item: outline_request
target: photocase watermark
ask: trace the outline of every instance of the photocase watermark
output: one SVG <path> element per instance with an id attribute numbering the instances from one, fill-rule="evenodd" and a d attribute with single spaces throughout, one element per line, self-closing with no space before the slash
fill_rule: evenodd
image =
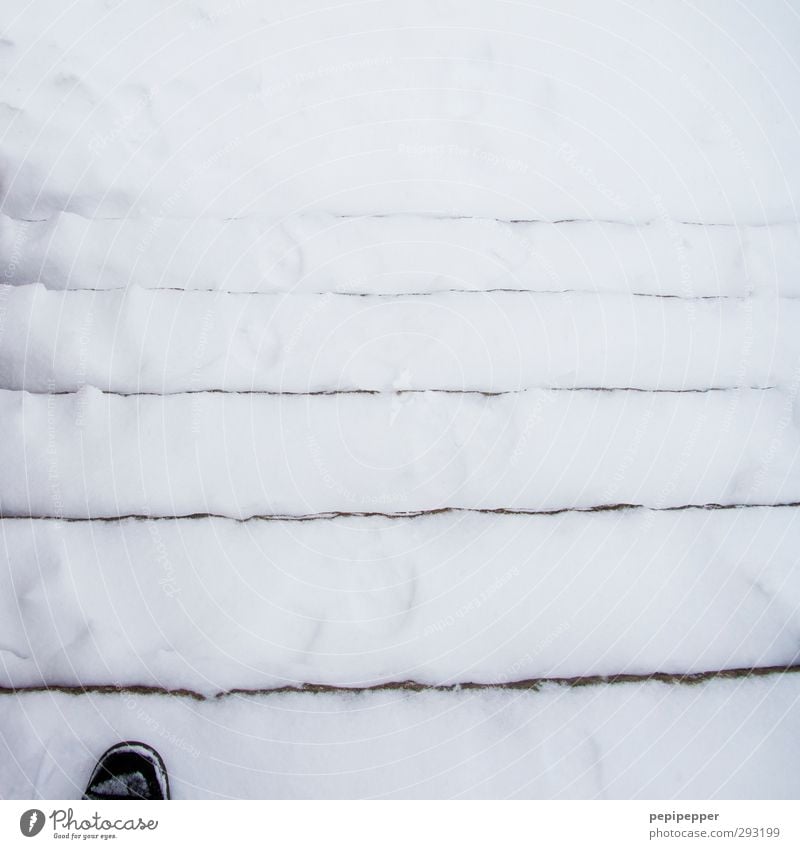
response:
<path id="1" fill-rule="evenodd" d="M 563 142 L 557 150 L 557 155 L 563 161 L 588 184 L 614 205 L 617 209 L 628 212 L 629 207 L 618 193 L 602 181 L 590 167 L 583 162 L 579 151 L 567 142 Z"/>
<path id="2" fill-rule="evenodd" d="M 646 512 L 643 521 L 643 530 L 647 531 L 655 523 L 658 512 L 669 506 L 670 499 L 689 464 L 696 457 L 695 450 L 701 434 L 705 428 L 709 417 L 707 412 L 703 410 L 696 416 L 692 429 L 683 445 L 680 455 L 672 465 L 670 475 L 661 488 L 652 504 L 651 509 Z"/>
<path id="3" fill-rule="evenodd" d="M 85 315 L 78 334 L 78 363 L 76 371 L 76 378 L 79 389 L 83 389 L 87 385 L 88 359 L 89 346 L 94 320 L 94 312 L 90 309 Z M 75 427 L 81 428 L 85 425 L 86 411 L 89 400 L 89 393 L 85 391 L 79 391 L 76 397 Z"/>
<path id="4" fill-rule="evenodd" d="M 523 427 L 510 457 L 511 462 L 518 462 L 525 452 L 533 436 L 537 425 L 544 420 L 545 411 L 556 402 L 556 393 L 551 390 L 540 390 L 536 393 L 534 402 L 530 411 L 526 417 Z"/>
<path id="5" fill-rule="evenodd" d="M 8 302 L 10 295 L 10 285 L 0 285 L 0 341 L 3 337 L 7 323 L 8 311 Z"/>
<path id="6" fill-rule="evenodd" d="M 335 292 L 329 291 L 318 297 L 313 299 L 312 305 L 309 309 L 304 311 L 299 321 L 294 328 L 284 347 L 283 354 L 287 357 L 296 350 L 301 340 L 314 322 L 314 319 L 326 310 L 335 296 Z"/>
<path id="7" fill-rule="evenodd" d="M 208 308 L 203 316 L 193 355 L 194 366 L 190 375 L 188 385 L 190 393 L 190 431 L 194 437 L 198 437 L 202 431 L 201 424 L 203 417 L 202 404 L 205 397 L 201 390 L 208 388 L 203 384 L 203 366 L 211 332 L 214 322 L 215 313 L 212 308 Z"/>
<path id="8" fill-rule="evenodd" d="M 47 470 L 48 483 L 53 509 L 53 516 L 58 519 L 62 519 L 64 514 L 64 506 L 58 458 L 57 423 L 57 406 L 59 399 L 55 394 L 56 388 L 55 382 L 51 378 L 47 383 L 46 408 L 46 436 L 45 455 L 47 459 Z"/>
<path id="9" fill-rule="evenodd" d="M 403 409 L 413 402 L 414 396 L 409 390 L 413 387 L 412 373 L 410 369 L 406 368 L 401 373 L 392 383 L 393 392 L 391 399 L 389 417 L 389 428 L 393 427 L 398 417 Z"/>
<path id="10" fill-rule="evenodd" d="M 654 414 L 652 405 L 647 408 L 635 427 L 633 437 L 628 444 L 621 460 L 604 491 L 600 503 L 607 504 L 611 503 L 625 480 L 628 473 L 633 466 L 638 455 Z"/>
<path id="11" fill-rule="evenodd" d="M 218 24 L 221 20 L 237 11 L 244 9 L 253 4 L 254 0 L 233 0 L 221 7 L 213 9 L 203 9 L 201 18 L 193 20 L 189 28 L 193 30 L 203 26 L 214 25 Z"/>
<path id="12" fill-rule="evenodd" d="M 320 294 L 313 298 L 310 307 L 304 311 L 292 331 L 283 348 L 283 355 L 287 356 L 297 350 L 298 346 L 314 325 L 315 320 L 331 308 L 337 295 L 361 295 L 367 288 L 367 279 L 362 277 L 357 279 L 339 282 L 333 289 Z M 318 340 L 315 336 L 314 343 L 318 345 Z"/>
<path id="13" fill-rule="evenodd" d="M 688 258 L 686 244 L 675 222 L 669 215 L 666 207 L 661 196 L 655 195 L 653 199 L 658 215 L 658 219 L 665 228 L 673 250 L 676 256 L 679 268 L 678 290 L 681 298 L 685 299 L 684 306 L 690 323 L 696 321 L 696 306 L 693 299 L 697 293 L 693 284 L 691 268 Z"/>
<path id="14" fill-rule="evenodd" d="M 680 77 L 680 81 L 693 97 L 703 106 L 704 112 L 711 116 L 725 138 L 732 152 L 740 159 L 741 163 L 746 170 L 751 171 L 752 167 L 748 159 L 740 137 L 735 133 L 717 104 L 716 98 L 712 99 L 707 98 L 700 88 L 695 84 L 687 74 L 683 73 Z"/>
<path id="15" fill-rule="evenodd" d="M 365 493 L 358 493 L 342 484 L 332 472 L 323 458 L 323 451 L 318 441 L 313 435 L 309 435 L 306 440 L 307 449 L 314 462 L 323 484 L 329 489 L 334 491 L 352 506 L 369 507 L 392 505 L 406 501 L 407 495 L 401 492 Z"/>
<path id="16" fill-rule="evenodd" d="M 50 820 L 52 836 L 56 838 L 75 839 L 99 838 L 105 840 L 117 838 L 116 832 L 145 831 L 156 831 L 160 822 L 156 819 L 145 819 L 140 816 L 129 816 L 110 819 L 96 812 L 90 815 L 80 814 L 78 819 L 72 807 L 64 809 L 58 807 L 46 816 L 41 809 L 30 809 L 21 814 L 19 826 L 21 833 L 27 837 L 34 837 L 42 832 L 48 819 Z"/>
<path id="17" fill-rule="evenodd" d="M 242 144 L 242 138 L 237 135 L 221 148 L 206 158 L 183 179 L 169 197 L 162 203 L 143 237 L 138 243 L 136 248 L 139 253 L 143 253 L 148 250 L 154 239 L 176 205 L 188 192 L 196 182 L 220 160 L 234 151 Z"/>
<path id="18" fill-rule="evenodd" d="M 33 222 L 25 220 L 23 221 L 15 221 L 16 232 L 9 256 L 3 272 L 3 282 L 9 282 L 15 279 L 22 256 L 23 247 L 27 243 L 28 237 L 28 232 Z"/>
<path id="19" fill-rule="evenodd" d="M 763 487 L 770 469 L 774 466 L 786 429 L 792 424 L 799 425 L 795 411 L 800 391 L 800 361 L 798 361 L 787 389 L 781 393 L 782 400 L 781 413 L 775 424 L 774 432 L 761 457 L 749 488 L 749 497 L 754 499 Z"/>
<path id="20" fill-rule="evenodd" d="M 742 386 L 747 381 L 748 367 L 751 360 L 756 336 L 753 323 L 754 303 L 749 297 L 736 306 L 744 316 L 742 332 L 740 337 L 738 362 L 735 377 L 735 385 Z"/>
<path id="21" fill-rule="evenodd" d="M 28 239 L 28 231 L 31 225 L 28 220 L 14 223 L 16 231 L 9 255 L 3 270 L 2 281 L 0 281 L 0 340 L 2 340 L 7 325 L 8 303 L 11 291 L 10 284 L 15 280 L 22 256 L 23 248 Z"/>
<path id="22" fill-rule="evenodd" d="M 501 246 L 496 252 L 502 257 L 502 243 L 512 250 L 521 250 L 525 257 L 533 260 L 538 264 L 550 283 L 550 290 L 560 292 L 565 299 L 571 299 L 573 293 L 569 291 L 561 291 L 558 271 L 550 259 L 538 248 L 527 234 L 534 228 L 558 226 L 544 222 L 510 222 L 493 219 L 482 219 L 470 217 L 462 220 L 466 226 L 477 226 L 491 231 L 492 236 L 497 236 Z"/>
<path id="23" fill-rule="evenodd" d="M 27 837 L 33 837 L 40 833 L 44 826 L 46 821 L 44 813 L 39 809 L 29 809 L 22 814 L 20 818 L 20 830 L 23 835 Z"/>
<path id="24" fill-rule="evenodd" d="M 178 583 L 176 572 L 166 546 L 162 538 L 157 522 L 148 522 L 147 526 L 152 539 L 155 551 L 155 558 L 161 568 L 162 573 L 159 579 L 159 584 L 165 595 L 172 598 L 180 593 L 180 587 Z"/>

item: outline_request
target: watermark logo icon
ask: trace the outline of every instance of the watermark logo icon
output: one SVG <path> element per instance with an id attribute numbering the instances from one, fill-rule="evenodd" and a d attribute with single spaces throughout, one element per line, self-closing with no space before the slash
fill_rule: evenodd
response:
<path id="1" fill-rule="evenodd" d="M 45 815 L 40 809 L 29 809 L 23 813 L 20 819 L 20 829 L 22 834 L 28 837 L 32 837 L 38 835 L 44 826 L 45 822 Z"/>

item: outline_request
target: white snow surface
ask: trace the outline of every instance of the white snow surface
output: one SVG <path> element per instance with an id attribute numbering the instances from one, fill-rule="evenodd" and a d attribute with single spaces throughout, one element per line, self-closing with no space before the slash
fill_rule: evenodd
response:
<path id="1" fill-rule="evenodd" d="M 318 0 L 298 0 L 289 6 L 209 0 L 167 5 L 155 0 L 113 5 L 94 0 L 65 8 L 58 0 L 14 1 L 6 14 L 0 58 L 5 123 L 2 152 L 4 210 L 17 218 L 45 218 L 64 210 L 90 217 L 235 217 L 254 212 L 280 217 L 309 209 L 348 214 L 416 212 L 518 219 L 680 220 L 759 224 L 795 220 L 800 167 L 797 151 L 800 75 L 796 59 L 800 21 L 790 3 L 768 2 L 752 7 L 712 0 L 690 5 L 566 0 L 535 4 L 446 0 L 387 0 L 330 5 Z"/>
<path id="2" fill-rule="evenodd" d="M 86 385 L 117 392 L 169 393 L 218 389 L 299 393 L 356 389 L 385 391 L 437 389 L 500 392 L 534 387 L 585 388 L 699 389 L 788 384 L 800 374 L 800 299 L 690 300 L 610 294 L 455 293 L 387 298 L 329 295 L 229 295 L 217 293 L 140 290 L 54 292 L 37 285 L 0 289 L 8 332 L 0 334 L 0 387 L 36 391 L 74 391 Z"/>
<path id="3" fill-rule="evenodd" d="M 321 683 L 356 687 L 408 679 L 432 685 L 503 684 L 530 677 L 701 672 L 796 664 L 799 656 L 800 328 L 800 13 L 795 0 L 758 3 L 452 0 L 261 3 L 197 0 L 173 4 L 7 0 L 0 19 L 0 686 L 0 797 L 78 797 L 99 753 L 120 739 L 146 739 L 164 753 L 178 797 L 798 797 L 800 676 L 788 673 L 688 685 L 650 682 L 522 691 L 503 688 L 214 697 L 219 691 Z M 10 693 L 15 687 L 60 685 L 189 687 L 208 700 L 137 694 Z"/>
<path id="4" fill-rule="evenodd" d="M 411 519 L 351 518 L 312 522 L 203 520 L 128 521 L 107 523 L 6 520 L 2 522 L 0 645 L 4 677 L 19 685 L 115 683 L 188 688 L 211 695 L 223 689 L 320 683 L 364 686 L 393 681 L 504 683 L 521 679 L 622 673 L 677 672 L 791 664 L 796 656 L 800 617 L 800 578 L 795 567 L 800 540 L 800 522 L 795 508 L 742 508 L 730 510 L 624 511 L 533 516 L 450 513 Z"/>
<path id="5" fill-rule="evenodd" d="M 544 510 L 594 507 L 618 502 L 659 508 L 712 504 L 800 503 L 800 433 L 796 395 L 782 390 L 742 390 L 672 394 L 629 391 L 532 391 L 496 396 L 426 392 L 418 394 L 305 396 L 215 393 L 117 396 L 86 388 L 75 394 L 50 395 L 0 390 L 0 463 L 7 477 L 0 493 L 2 515 L 55 517 L 180 516 L 207 513 L 242 518 L 258 515 L 308 515 L 338 512 L 413 512 L 451 507 Z"/>
<path id="6" fill-rule="evenodd" d="M 602 221 L 544 222 L 513 222 L 476 217 L 460 218 L 394 214 L 353 217 L 324 213 L 294 215 L 279 219 L 253 215 L 233 219 L 156 217 L 92 218 L 60 212 L 44 220 L 19 220 L 0 214 L 0 252 L 8 259 L 1 282 L 19 285 L 40 282 L 52 289 L 168 288 L 242 292 L 411 294 L 419 292 L 503 290 L 621 292 L 694 298 L 749 295 L 800 296 L 800 229 L 796 223 L 755 226 L 697 226 L 660 217 L 642 226 Z"/>
<path id="7" fill-rule="evenodd" d="M 201 702 L 127 694 L 71 696 L 52 692 L 0 698 L 0 723 L 6 732 L 0 740 L 0 794 L 5 798 L 74 798 L 81 794 L 99 753 L 116 741 L 146 736 L 165 758 L 174 798 L 673 798 L 696 799 L 766 798 L 793 799 L 800 794 L 797 764 L 800 754 L 795 715 L 800 693 L 800 675 L 678 686 L 657 683 L 576 688 L 546 687 L 541 692 L 373 693 L 366 695 L 276 695 L 258 698 L 231 698 Z"/>

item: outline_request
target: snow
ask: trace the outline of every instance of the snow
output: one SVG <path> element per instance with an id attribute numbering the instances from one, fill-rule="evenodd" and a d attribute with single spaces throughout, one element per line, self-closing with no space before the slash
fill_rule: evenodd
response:
<path id="1" fill-rule="evenodd" d="M 179 797 L 797 797 L 799 675 L 763 669 L 796 665 L 800 630 L 800 407 L 800 252 L 799 197 L 800 15 L 794 2 L 658 4 L 584 0 L 528 3 L 452 0 L 256 3 L 215 0 L 59 3 L 10 1 L 0 29 L 0 690 L 0 797 L 77 797 L 97 755 L 120 739 L 146 739 L 163 751 Z M 362 688 L 406 680 L 427 689 L 233 694 L 226 692 L 314 684 Z M 512 689 L 514 681 L 610 675 L 607 684 Z M 645 680 L 657 673 L 710 673 L 702 683 Z M 197 697 L 141 694 L 141 685 L 193 691 Z"/>
<path id="2" fill-rule="evenodd" d="M 730 510 L 620 511 L 534 516 L 449 513 L 410 519 L 346 518 L 306 522 L 205 520 L 122 521 L 108 523 L 2 520 L 0 643 L 4 677 L 26 687 L 52 681 L 74 685 L 106 682 L 185 688 L 212 695 L 220 690 L 319 683 L 359 686 L 395 681 L 503 683 L 520 679 L 625 673 L 687 672 L 793 663 L 800 629 L 800 578 L 795 567 L 800 538 L 800 522 L 795 508 L 742 508 Z"/>
<path id="3" fill-rule="evenodd" d="M 432 392 L 402 395 L 273 396 L 203 393 L 162 396 L 114 396 L 88 388 L 74 394 L 44 395 L 0 390 L 0 461 L 9 483 L 0 490 L 1 514 L 84 518 L 132 515 L 179 516 L 207 513 L 242 518 L 258 515 L 303 515 L 336 512 L 414 512 L 452 507 L 552 510 L 624 503 L 660 508 L 710 504 L 800 503 L 800 458 L 795 394 L 781 390 L 743 390 L 698 393 L 586 392 L 533 391 L 492 397 Z"/>
<path id="4" fill-rule="evenodd" d="M 800 227 L 795 223 L 760 226 L 700 226 L 675 222 L 660 215 L 642 226 L 602 221 L 544 222 L 511 222 L 475 217 L 463 218 L 398 215 L 350 217 L 321 212 L 270 218 L 253 214 L 232 219 L 159 217 L 100 219 L 61 212 L 41 221 L 19 220 L 0 214 L 0 250 L 8 259 L 1 281 L 17 285 L 41 282 L 51 289 L 169 288 L 246 292 L 403 294 L 457 290 L 515 289 L 541 291 L 619 292 L 696 298 L 757 295 L 800 297 Z"/>
<path id="5" fill-rule="evenodd" d="M 252 212 L 281 216 L 306 209 L 362 215 L 367 212 L 431 212 L 501 218 L 651 220 L 662 210 L 672 220 L 752 223 L 794 221 L 800 166 L 795 150 L 800 89 L 795 58 L 800 22 L 789 5 L 773 1 L 755 11 L 716 0 L 692 6 L 570 0 L 542 4 L 468 3 L 446 0 L 360 2 L 330 6 L 315 0 L 264 8 L 262 4 L 205 0 L 166 6 L 156 0 L 111 5 L 95 0 L 67 9 L 57 0 L 15 4 L 3 29 L 1 95 L 8 125 L 2 156 L 4 209 L 17 218 L 44 218 L 63 210 L 91 217 L 233 217 Z"/>
<path id="6" fill-rule="evenodd" d="M 75 391 L 85 384 L 116 392 L 172 393 L 215 389 L 298 393 L 358 389 L 378 391 L 439 389 L 499 392 L 537 387 L 580 388 L 702 389 L 787 384 L 800 377 L 800 300 L 774 299 L 685 301 L 609 294 L 454 293 L 396 298 L 359 298 L 340 295 L 247 295 L 131 289 L 99 292 L 56 292 L 34 285 L 0 289 L 7 330 L 0 335 L 0 386 L 35 391 Z"/>
<path id="7" fill-rule="evenodd" d="M 74 798 L 82 792 L 98 755 L 115 741 L 147 736 L 164 757 L 174 798 L 657 798 L 797 798 L 800 790 L 797 767 L 800 749 L 793 716 L 800 694 L 800 675 L 676 686 L 656 683 L 567 688 L 549 686 L 539 692 L 375 693 L 356 695 L 287 694 L 262 697 L 233 697 L 205 702 L 130 694 L 106 695 L 31 694 L 0 698 L 0 723 L 6 732 L 0 742 L 0 794 L 5 798 Z"/>

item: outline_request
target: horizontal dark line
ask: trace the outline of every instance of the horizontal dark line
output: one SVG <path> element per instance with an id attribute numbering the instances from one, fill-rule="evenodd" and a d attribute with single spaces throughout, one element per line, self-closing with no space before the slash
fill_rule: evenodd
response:
<path id="1" fill-rule="evenodd" d="M 84 685 L 46 684 L 17 687 L 5 685 L 0 687 L 0 695 L 21 695 L 34 693 L 55 692 L 76 696 L 91 694 L 114 695 L 170 696 L 201 701 L 211 701 L 236 696 L 267 696 L 285 694 L 355 694 L 398 691 L 407 692 L 520 691 L 539 691 L 543 686 L 550 685 L 572 688 L 591 686 L 656 682 L 677 685 L 690 686 L 713 680 L 727 680 L 800 673 L 800 663 L 783 666 L 745 667 L 706 671 L 695 673 L 670 673 L 658 672 L 638 674 L 620 674 L 565 677 L 542 677 L 503 682 L 464 682 L 452 684 L 427 684 L 411 680 L 388 682 L 364 686 L 349 686 L 307 683 L 298 685 L 288 685 L 271 688 L 232 688 L 208 696 L 191 689 L 129 684 L 92 684 Z"/>
<path id="2" fill-rule="evenodd" d="M 351 395 L 389 396 L 430 393 L 434 394 L 473 395 L 492 397 L 521 394 L 538 391 L 551 392 L 591 392 L 606 393 L 621 392 L 651 394 L 700 394 L 745 391 L 773 391 L 777 386 L 730 386 L 678 389 L 645 388 L 637 387 L 593 387 L 589 386 L 561 387 L 534 386 L 508 390 L 490 391 L 471 389 L 453 389 L 431 388 L 388 390 L 350 388 L 346 389 L 299 391 L 272 390 L 198 389 L 189 389 L 163 392 L 145 391 L 130 392 L 102 389 L 86 383 L 86 386 L 98 389 L 102 394 L 117 397 L 170 397 L 207 394 L 268 396 L 277 397 L 309 397 Z M 51 396 L 63 396 L 76 395 L 79 390 L 65 390 L 43 391 L 16 388 L 0 387 L 8 391 L 24 392 L 30 395 Z"/>
<path id="3" fill-rule="evenodd" d="M 688 295 L 669 293 L 635 292 L 620 290 L 574 289 L 531 289 L 500 287 L 484 289 L 466 289 L 454 288 L 407 292 L 380 292 L 332 290 L 307 292 L 290 290 L 233 290 L 163 286 L 159 287 L 139 287 L 149 292 L 176 292 L 188 294 L 211 294 L 241 296 L 263 296 L 282 297 L 303 296 L 324 297 L 329 296 L 371 298 L 402 298 L 433 297 L 445 294 L 468 295 L 480 295 L 498 293 L 555 296 L 569 294 L 579 295 L 635 297 L 679 300 L 688 302 L 703 301 L 737 301 L 744 302 L 762 297 L 757 292 L 748 294 Z M 46 290 L 54 292 L 88 292 L 97 293 L 126 291 L 127 287 L 84 287 L 52 288 L 45 285 Z M 798 295 L 777 295 L 777 300 L 799 300 Z M 37 281 L 33 281 L 23 285 L 34 285 Z"/>
<path id="4" fill-rule="evenodd" d="M 533 516 L 552 516 L 570 513 L 596 513 L 639 510 L 653 512 L 670 512 L 694 510 L 714 511 L 721 510 L 779 508 L 800 508 L 800 502 L 782 502 L 780 503 L 692 504 L 662 507 L 626 503 L 599 505 L 586 507 L 566 507 L 549 509 L 447 507 L 396 512 L 366 511 L 337 511 L 308 514 L 256 514 L 242 518 L 216 513 L 196 513 L 167 516 L 163 515 L 131 514 L 107 516 L 77 517 L 73 516 L 0 514 L 0 520 L 33 521 L 58 521 L 68 523 L 139 521 L 166 521 L 220 519 L 240 523 L 263 521 L 290 522 L 328 521 L 347 518 L 370 518 L 405 519 L 456 513 L 468 513 L 494 515 Z"/>

